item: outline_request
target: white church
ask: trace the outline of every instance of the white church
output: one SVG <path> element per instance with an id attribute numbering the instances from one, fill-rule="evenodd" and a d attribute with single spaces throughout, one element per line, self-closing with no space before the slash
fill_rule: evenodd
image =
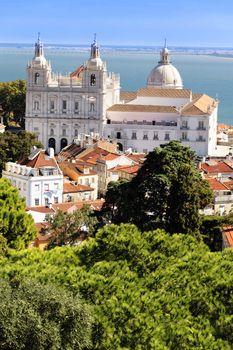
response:
<path id="1" fill-rule="evenodd" d="M 27 69 L 26 130 L 36 133 L 45 147 L 53 147 L 56 153 L 83 134 L 93 134 L 117 142 L 121 151 L 131 148 L 135 152 L 148 152 L 164 143 L 174 140 L 180 140 L 183 144 L 191 147 L 200 156 L 210 156 L 216 153 L 218 101 L 204 94 L 193 93 L 190 89 L 184 89 L 181 77 L 177 69 L 171 64 L 169 52 L 165 45 L 160 54 L 161 58 L 156 67 L 152 69 L 147 80 L 147 86 L 134 92 L 120 91 L 120 78 L 118 74 L 108 73 L 106 63 L 102 61 L 96 41 L 91 45 L 90 59 L 67 76 L 56 75 L 52 72 L 51 65 L 45 58 L 42 44 L 39 39 L 35 46 L 35 54 Z"/>

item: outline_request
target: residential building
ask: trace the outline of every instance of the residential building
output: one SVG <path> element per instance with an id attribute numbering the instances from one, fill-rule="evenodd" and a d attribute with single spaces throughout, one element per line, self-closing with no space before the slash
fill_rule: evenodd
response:
<path id="1" fill-rule="evenodd" d="M 68 177 L 70 181 L 75 183 L 75 185 L 82 185 L 90 187 L 93 189 L 93 193 L 91 196 L 92 200 L 97 198 L 98 190 L 98 176 L 96 172 L 92 170 L 92 169 L 89 165 L 85 163 L 64 161 L 64 162 L 59 163 L 59 165 L 63 173 L 63 175 Z"/>
<path id="2" fill-rule="evenodd" d="M 94 188 L 88 186 L 72 183 L 74 182 L 64 182 L 63 187 L 63 202 L 75 202 L 83 200 L 92 200 L 96 199 L 94 195 L 95 193 Z"/>
<path id="3" fill-rule="evenodd" d="M 12 185 L 18 189 L 21 196 L 25 198 L 27 206 L 48 206 L 52 203 L 62 203 L 63 183 L 63 176 L 54 156 L 54 150 L 50 148 L 50 152 L 48 155 L 44 150 L 36 149 L 28 156 L 15 163 L 13 162 L 7 162 L 5 169 L 2 173 L 2 176 L 10 181 Z"/>

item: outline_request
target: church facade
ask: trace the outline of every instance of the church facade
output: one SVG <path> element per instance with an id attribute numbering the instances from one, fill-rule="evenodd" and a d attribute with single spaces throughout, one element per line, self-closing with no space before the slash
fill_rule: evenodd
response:
<path id="1" fill-rule="evenodd" d="M 214 155 L 216 147 L 218 101 L 205 94 L 194 93 L 188 89 L 184 89 L 182 79 L 178 71 L 170 62 L 170 53 L 166 47 L 162 48 L 160 61 L 150 73 L 147 80 L 147 86 L 135 92 L 120 91 L 120 79 L 118 74 L 108 74 L 106 64 L 102 61 L 96 41 L 91 45 L 90 59 L 68 76 L 55 76 L 52 71 L 50 63 L 45 59 L 42 45 L 39 39 L 35 46 L 35 55 L 28 67 L 26 113 L 26 129 L 37 134 L 45 147 L 53 147 L 58 152 L 82 133 L 87 134 L 95 134 L 118 143 L 119 149 L 123 151 L 129 149 L 136 152 L 148 152 L 164 143 L 174 140 L 179 140 L 185 145 L 190 146 L 199 156 Z"/>
<path id="2" fill-rule="evenodd" d="M 27 67 L 26 119 L 25 124 L 28 131 L 36 133 L 39 139 L 45 147 L 52 147 L 57 152 L 78 137 L 79 133 L 89 134 L 91 133 L 101 135 L 103 134 L 103 127 L 106 122 L 106 110 L 111 106 L 119 102 L 120 83 L 118 75 L 108 74 L 105 62 L 101 60 L 98 46 L 95 41 L 91 46 L 91 52 L 89 60 L 78 68 L 68 76 L 55 75 L 52 71 L 50 62 L 47 61 L 44 55 L 42 44 L 39 39 L 35 46 L 35 53 L 34 57 Z"/>

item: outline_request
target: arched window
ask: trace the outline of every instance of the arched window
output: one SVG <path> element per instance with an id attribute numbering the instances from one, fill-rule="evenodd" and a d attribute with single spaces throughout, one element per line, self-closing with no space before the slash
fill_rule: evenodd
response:
<path id="1" fill-rule="evenodd" d="M 68 143 L 66 138 L 62 138 L 60 142 L 60 148 L 61 150 L 66 147 Z"/>
<path id="2" fill-rule="evenodd" d="M 121 143 L 117 143 L 118 147 L 118 149 L 119 151 L 123 151 L 123 145 Z"/>
<path id="3" fill-rule="evenodd" d="M 48 146 L 49 148 L 53 148 L 55 152 L 56 148 L 56 140 L 54 138 L 50 138 L 48 141 Z"/>
<path id="4" fill-rule="evenodd" d="M 35 79 L 34 80 L 35 84 L 38 84 L 38 82 L 40 74 L 38 73 L 39 72 L 35 73 Z"/>
<path id="5" fill-rule="evenodd" d="M 91 74 L 90 79 L 90 84 L 91 86 L 95 86 L 96 84 L 96 78 L 95 74 Z"/>

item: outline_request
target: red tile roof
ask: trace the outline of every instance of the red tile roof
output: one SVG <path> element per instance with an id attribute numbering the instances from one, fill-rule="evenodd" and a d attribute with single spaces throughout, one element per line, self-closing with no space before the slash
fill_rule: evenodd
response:
<path id="1" fill-rule="evenodd" d="M 233 168 L 224 162 L 222 161 L 208 161 L 210 162 L 201 163 L 201 168 L 204 172 L 208 174 L 215 173 L 233 173 Z"/>
<path id="2" fill-rule="evenodd" d="M 84 155 L 83 157 L 81 154 L 79 158 L 83 160 L 84 161 L 94 164 L 96 164 L 96 160 L 100 158 L 101 157 L 107 156 L 108 154 L 112 154 L 111 153 L 99 147 Z"/>
<path id="3" fill-rule="evenodd" d="M 26 157 L 18 161 L 17 163 L 21 165 L 25 165 L 32 168 L 49 167 L 58 167 L 56 162 L 54 158 L 50 158 L 46 153 L 46 152 L 41 150 L 33 159 L 30 159 L 30 155 L 29 157 Z"/>
<path id="4" fill-rule="evenodd" d="M 210 185 L 213 191 L 217 191 L 222 190 L 222 191 L 224 190 L 228 190 L 228 187 L 225 185 L 226 184 L 219 181 L 215 178 L 206 178 L 206 179 Z"/>
<path id="5" fill-rule="evenodd" d="M 223 239 L 225 243 L 229 248 L 233 248 L 233 227 L 231 226 L 227 226 L 223 227 Z"/>
<path id="6" fill-rule="evenodd" d="M 63 186 L 63 193 L 73 193 L 80 192 L 93 191 L 94 189 L 89 186 L 81 185 L 79 184 L 75 185 L 71 183 L 64 183 Z"/>
<path id="7" fill-rule="evenodd" d="M 110 161 L 115 159 L 121 156 L 118 156 L 120 155 L 110 153 L 108 154 L 107 155 L 100 158 L 101 159 L 106 161 Z"/>
<path id="8" fill-rule="evenodd" d="M 31 210 L 32 211 L 45 213 L 49 213 L 54 214 L 57 210 L 61 210 L 64 212 L 72 210 L 80 209 L 85 205 L 90 205 L 93 209 L 98 211 L 101 210 L 102 207 L 104 203 L 104 200 L 102 199 L 99 199 L 95 200 L 87 200 L 83 201 L 69 202 L 54 204 L 52 204 L 52 208 L 49 208 L 44 206 L 38 207 L 40 206 L 35 207 L 31 207 L 26 209 L 27 211 Z"/>

